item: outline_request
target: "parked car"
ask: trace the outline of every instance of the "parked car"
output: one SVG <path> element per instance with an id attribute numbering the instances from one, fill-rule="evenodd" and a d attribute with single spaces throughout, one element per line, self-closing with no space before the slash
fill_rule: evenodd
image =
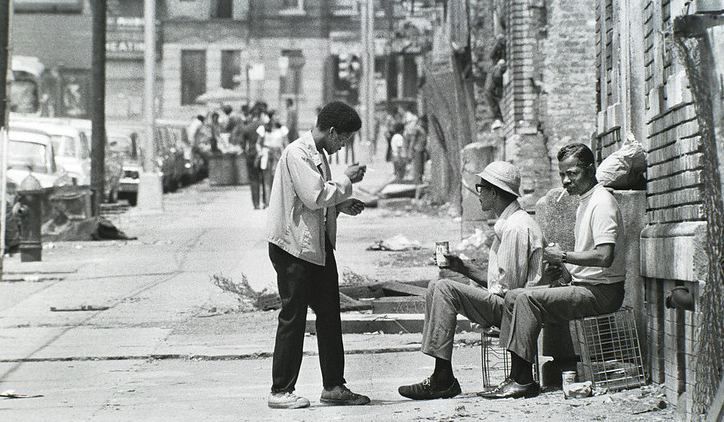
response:
<path id="1" fill-rule="evenodd" d="M 182 185 L 187 185 L 195 182 L 201 179 L 206 165 L 206 161 L 201 155 L 199 150 L 192 145 L 192 140 L 189 139 L 187 130 L 188 122 L 182 121 L 167 120 L 163 119 L 156 122 L 158 128 L 166 132 L 174 148 L 183 150 L 183 169 L 180 179 Z"/>
<path id="2" fill-rule="evenodd" d="M 40 183 L 43 188 L 49 188 L 62 184 L 67 184 L 71 182 L 56 165 L 51 138 L 49 134 L 43 131 L 29 128 L 14 128 L 10 127 L 8 131 L 8 168 L 7 173 L 8 183 L 17 187 L 29 175 L 34 176 Z"/>
<path id="3" fill-rule="evenodd" d="M 41 118 L 30 120 L 10 120 L 10 127 L 20 129 L 31 129 L 43 131 L 49 135 L 51 139 L 56 163 L 58 167 L 65 171 L 74 185 L 89 185 L 91 180 L 91 174 L 90 149 L 88 139 L 84 133 L 66 124 L 63 124 Z"/>
<path id="4" fill-rule="evenodd" d="M 118 195 L 119 199 L 125 199 L 133 206 L 137 205 L 138 189 L 140 175 L 143 170 L 141 162 L 141 151 L 138 133 L 132 129 L 108 128 L 107 141 L 112 160 L 121 164 L 122 170 L 122 175 L 120 179 Z"/>
<path id="5" fill-rule="evenodd" d="M 108 147 L 108 142 L 106 142 L 104 169 L 104 200 L 111 203 L 116 202 L 118 197 L 121 175 L 122 177 L 122 164 L 113 159 L 113 157 Z M 84 134 L 90 145 L 92 142 L 92 121 L 88 119 L 65 119 L 61 118 L 56 120 L 75 128 Z"/>

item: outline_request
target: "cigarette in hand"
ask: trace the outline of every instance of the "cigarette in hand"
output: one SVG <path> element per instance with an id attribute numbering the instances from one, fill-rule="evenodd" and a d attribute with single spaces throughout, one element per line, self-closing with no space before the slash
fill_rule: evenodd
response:
<path id="1" fill-rule="evenodd" d="M 556 202 L 559 202 L 565 194 L 566 192 L 567 191 L 563 190 L 557 199 Z"/>

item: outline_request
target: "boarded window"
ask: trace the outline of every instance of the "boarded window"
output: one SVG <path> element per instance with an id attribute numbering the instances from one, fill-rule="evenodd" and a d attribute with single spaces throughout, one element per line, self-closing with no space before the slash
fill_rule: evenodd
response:
<path id="1" fill-rule="evenodd" d="M 206 92 L 206 52 L 203 50 L 185 50 L 181 52 L 181 105 L 189 105 L 194 103 L 197 97 Z"/>

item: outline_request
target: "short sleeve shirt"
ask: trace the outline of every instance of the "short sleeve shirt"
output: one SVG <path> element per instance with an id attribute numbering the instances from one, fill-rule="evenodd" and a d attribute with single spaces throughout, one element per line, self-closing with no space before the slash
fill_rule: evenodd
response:
<path id="1" fill-rule="evenodd" d="M 575 242 L 574 251 L 584 251 L 593 250 L 596 246 L 604 244 L 615 244 L 613 264 L 607 268 L 566 264 L 574 282 L 597 284 L 610 284 L 625 281 L 625 248 L 623 232 L 624 228 L 623 221 L 619 206 L 614 196 L 599 183 L 590 190 L 581 196 L 581 201 L 577 209 L 576 220 L 574 231 Z"/>

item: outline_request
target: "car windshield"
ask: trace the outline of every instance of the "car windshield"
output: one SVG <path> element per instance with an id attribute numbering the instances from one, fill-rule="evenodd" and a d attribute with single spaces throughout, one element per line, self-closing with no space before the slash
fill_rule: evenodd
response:
<path id="1" fill-rule="evenodd" d="M 108 140 L 109 149 L 114 152 L 121 154 L 125 156 L 131 157 L 135 156 L 134 151 L 134 144 L 129 136 L 109 135 Z"/>
<path id="2" fill-rule="evenodd" d="M 51 139 L 56 156 L 69 157 L 75 158 L 79 156 L 80 150 L 80 146 L 78 140 L 74 138 L 69 136 L 57 135 L 52 135 Z"/>
<path id="3" fill-rule="evenodd" d="M 29 169 L 34 172 L 49 173 L 48 169 L 48 165 L 46 145 L 38 143 L 16 141 L 10 140 L 8 144 L 8 167 L 16 169 Z"/>

